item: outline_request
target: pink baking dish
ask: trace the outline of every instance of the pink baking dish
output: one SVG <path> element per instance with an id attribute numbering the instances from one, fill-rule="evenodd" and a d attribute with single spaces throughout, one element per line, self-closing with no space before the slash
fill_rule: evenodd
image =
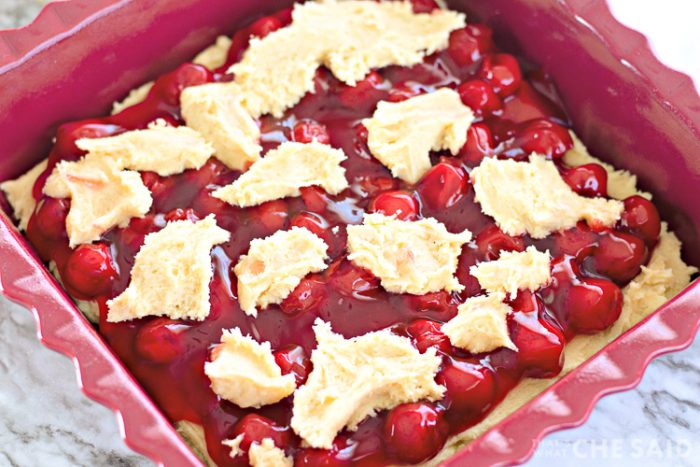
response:
<path id="1" fill-rule="evenodd" d="M 661 65 L 651 53 L 643 36 L 616 23 L 603 0 L 457 0 L 448 3 L 493 26 L 502 45 L 524 54 L 552 74 L 578 132 L 591 149 L 613 163 L 638 174 L 643 188 L 655 193 L 658 207 L 686 246 L 685 257 L 689 263 L 700 266 L 700 203 L 696 202 L 700 181 L 700 100 L 690 79 Z M 65 0 L 49 5 L 31 26 L 0 33 L 0 139 L 4 143 L 0 161 L 0 180 L 15 177 L 46 156 L 56 126 L 62 122 L 105 114 L 114 100 L 122 97 L 129 89 L 185 61 L 221 33 L 230 33 L 247 17 L 280 8 L 292 2 L 267 0 Z M 0 214 L 0 284 L 5 295 L 32 310 L 37 321 L 39 338 L 47 346 L 74 360 L 83 392 L 115 411 L 127 445 L 160 464 L 169 466 L 202 465 L 54 280 L 7 217 Z M 559 382 L 445 463 L 450 465 L 513 465 L 527 460 L 545 434 L 584 423 L 599 397 L 636 386 L 653 357 L 689 346 L 700 324 L 700 285 L 695 284 Z"/>

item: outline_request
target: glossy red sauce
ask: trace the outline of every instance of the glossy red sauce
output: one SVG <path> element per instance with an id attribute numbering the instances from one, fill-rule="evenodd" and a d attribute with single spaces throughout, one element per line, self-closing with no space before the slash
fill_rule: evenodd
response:
<path id="1" fill-rule="evenodd" d="M 479 422 L 523 377 L 552 377 L 561 371 L 563 343 L 577 334 L 597 332 L 610 326 L 619 316 L 622 300 L 620 288 L 637 274 L 658 240 L 660 222 L 655 207 L 641 197 L 625 200 L 625 213 L 616 228 L 594 231 L 584 224 L 539 241 L 504 235 L 475 203 L 468 173 L 486 156 L 521 159 L 534 150 L 555 160 L 569 186 L 584 196 L 606 196 L 606 173 L 596 164 L 570 170 L 559 159 L 571 146 L 566 115 L 557 99 L 554 86 L 541 71 L 496 49 L 487 26 L 471 25 L 452 34 L 449 47 L 411 68 L 392 67 L 374 72 L 353 88 L 342 84 L 324 69 L 317 71 L 315 90 L 281 118 L 262 117 L 260 123 L 265 151 L 289 140 L 307 142 L 314 138 L 344 150 L 349 188 L 336 197 L 311 187 L 298 198 L 273 201 L 247 210 L 230 206 L 210 196 L 211 192 L 241 175 L 212 158 L 203 168 L 164 178 L 150 172 L 141 175 L 154 196 L 153 210 L 143 219 L 133 219 L 128 227 L 107 232 L 98 244 L 69 249 L 64 221 L 71 201 L 51 199 L 41 194 L 45 180 L 58 160 L 77 160 L 84 154 L 74 145 L 78 138 L 107 136 L 146 126 L 159 117 L 180 125 L 179 93 L 185 86 L 232 79 L 223 71 L 240 58 L 251 34 L 261 36 L 290 22 L 289 10 L 259 20 L 235 34 L 227 65 L 214 71 L 189 63 L 158 79 L 146 101 L 111 117 L 65 124 L 59 129 L 47 170 L 33 189 L 38 205 L 26 233 L 44 260 L 54 260 L 70 294 L 100 303 L 99 331 L 172 421 L 188 420 L 204 426 L 209 454 L 220 465 L 247 465 L 247 455 L 232 459 L 222 441 L 244 433 L 243 449 L 268 436 L 300 465 L 376 465 L 418 462 L 436 455 L 448 437 Z M 437 380 L 448 388 L 443 401 L 406 404 L 362 422 L 356 432 L 340 432 L 331 451 L 301 448 L 299 438 L 290 430 L 291 398 L 258 410 L 241 408 L 220 399 L 212 392 L 202 367 L 223 329 L 236 327 L 262 341 L 269 341 L 283 373 L 294 373 L 300 386 L 311 370 L 309 357 L 315 344 L 311 323 L 318 317 L 330 322 L 335 331 L 349 337 L 388 327 L 412 340 L 421 352 L 434 345 L 444 360 Z M 106 322 L 106 301 L 126 289 L 135 255 L 148 233 L 160 230 L 168 220 L 202 218 L 215 213 L 218 224 L 232 233 L 230 242 L 212 249 L 211 315 L 202 323 L 151 318 L 116 324 Z M 464 247 L 457 275 L 466 289 L 460 293 L 438 292 L 419 297 L 386 293 L 375 276 L 345 260 L 345 225 L 361 223 L 364 211 L 380 211 L 409 220 L 433 216 L 454 232 L 471 229 L 476 239 Z M 392 178 L 388 170 L 370 156 L 361 119 L 371 116 L 379 100 L 397 101 L 444 86 L 455 88 L 478 116 L 459 155 L 433 153 L 434 167 L 415 187 Z M 533 244 L 553 255 L 553 284 L 535 293 L 523 292 L 510 303 L 515 312 L 509 318 L 509 331 L 520 352 L 504 349 L 477 356 L 453 347 L 440 329 L 467 297 L 483 293 L 468 268 L 479 261 L 497 259 L 501 251 L 520 251 Z M 271 306 L 254 318 L 243 314 L 236 299 L 236 281 L 232 268 L 252 240 L 291 226 L 306 226 L 329 243 L 330 265 L 323 273 L 309 275 L 280 306 Z M 417 10 L 429 11 L 435 4 L 431 0 L 414 2 Z"/>

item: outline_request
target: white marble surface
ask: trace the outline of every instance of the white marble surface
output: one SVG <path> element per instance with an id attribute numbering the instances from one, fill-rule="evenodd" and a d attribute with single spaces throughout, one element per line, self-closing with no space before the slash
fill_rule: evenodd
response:
<path id="1" fill-rule="evenodd" d="M 115 418 L 109 410 L 85 398 L 78 389 L 72 362 L 44 348 L 37 342 L 35 325 L 29 313 L 0 297 L 0 466 L 31 466 L 40 465 L 63 466 L 148 466 L 148 461 L 128 450 L 121 440 Z M 543 466 L 559 463 L 569 466 L 637 466 L 700 465 L 700 342 L 696 341 L 689 349 L 660 359 L 651 364 L 640 386 L 634 390 L 607 397 L 601 401 L 586 424 L 579 428 L 553 434 L 546 439 L 528 465 Z M 699 57 L 700 34 L 693 22 L 698 14 L 688 14 L 689 0 L 667 0 L 664 4 L 664 15 L 658 15 L 658 3 L 650 0 L 611 0 L 617 16 L 634 27 L 644 31 L 654 39 L 654 49 L 675 67 L 700 77 L 700 60 L 691 60 L 687 57 Z M 39 0 L 0 0 L 0 28 L 12 27 L 31 20 L 41 6 Z"/>

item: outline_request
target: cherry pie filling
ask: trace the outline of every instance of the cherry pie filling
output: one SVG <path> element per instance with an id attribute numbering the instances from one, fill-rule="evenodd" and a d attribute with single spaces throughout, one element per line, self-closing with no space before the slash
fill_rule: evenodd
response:
<path id="1" fill-rule="evenodd" d="M 573 146 L 565 113 L 557 99 L 554 86 L 541 71 L 495 47 L 488 26 L 473 24 L 452 33 L 448 48 L 411 67 L 391 67 L 373 72 L 354 87 L 345 86 L 323 68 L 316 73 L 315 90 L 281 118 L 263 117 L 259 120 L 265 152 L 287 141 L 329 143 L 349 156 L 343 164 L 351 188 L 333 197 L 317 187 L 303 188 L 301 197 L 272 201 L 244 210 L 210 196 L 215 189 L 233 182 L 240 174 L 212 158 L 202 168 L 166 178 L 145 171 L 141 177 L 153 196 L 153 208 L 144 218 L 133 218 L 127 227 L 108 231 L 99 242 L 70 249 L 64 224 L 71 200 L 44 197 L 43 184 L 59 160 L 79 160 L 84 154 L 74 144 L 80 138 L 97 138 L 143 128 L 158 118 L 180 126 L 179 94 L 184 87 L 232 79 L 224 71 L 241 58 L 251 36 L 261 37 L 291 22 L 289 9 L 258 20 L 235 34 L 226 65 L 214 71 L 189 63 L 159 78 L 145 101 L 114 116 L 65 124 L 59 128 L 47 169 L 32 190 L 38 204 L 26 231 L 43 260 L 54 262 L 68 292 L 77 299 L 97 301 L 100 310 L 99 331 L 172 421 L 188 421 L 204 426 L 208 453 L 218 465 L 247 464 L 246 455 L 232 459 L 222 441 L 243 434 L 242 450 L 269 437 L 300 465 L 377 465 L 420 462 L 436 455 L 449 437 L 479 422 L 524 377 L 549 378 L 562 370 L 564 344 L 578 334 L 592 334 L 610 327 L 620 315 L 623 300 L 621 288 L 637 275 L 659 239 L 660 221 L 656 207 L 640 195 L 625 199 L 623 216 L 614 228 L 593 229 L 584 223 L 541 240 L 504 235 L 475 201 L 468 174 L 485 156 L 523 160 L 533 151 L 553 159 L 567 184 L 583 197 L 606 196 L 607 173 L 598 163 L 568 168 L 561 158 Z M 310 355 L 316 344 L 311 324 L 318 317 L 330 323 L 335 331 L 349 337 L 388 327 L 398 334 L 409 337 L 420 352 L 435 346 L 443 362 L 436 381 L 447 389 L 442 401 L 404 404 L 363 421 L 355 432 L 341 431 L 330 450 L 305 448 L 290 428 L 291 398 L 259 409 L 243 409 L 214 395 L 202 368 L 223 330 L 235 327 L 261 341 L 270 341 L 277 364 L 301 386 L 311 370 Z M 169 220 L 201 219 L 213 212 L 220 227 L 230 231 L 232 240 L 212 250 L 211 312 L 204 322 L 151 318 L 108 324 L 106 301 L 126 289 L 135 257 L 147 234 L 160 230 Z M 361 223 L 364 212 L 379 212 L 406 220 L 434 217 L 454 233 L 469 229 L 476 237 L 463 248 L 456 275 L 465 289 L 459 293 L 438 292 L 420 296 L 386 293 L 377 277 L 347 260 L 345 225 Z M 453 87 L 478 116 L 459 155 L 432 153 L 433 168 L 414 186 L 391 177 L 390 172 L 370 155 L 362 119 L 371 116 L 379 100 L 399 101 L 442 87 Z M 536 292 L 522 291 L 510 302 L 509 333 L 519 352 L 505 348 L 475 355 L 451 345 L 440 326 L 457 314 L 457 306 L 467 298 L 484 292 L 468 269 L 475 263 L 497 259 L 502 251 L 522 251 L 531 244 L 552 254 L 552 282 Z M 249 318 L 239 307 L 233 268 L 252 240 L 292 226 L 305 227 L 329 244 L 330 266 L 321 273 L 308 275 L 284 301 Z M 413 2 L 417 11 L 428 11 L 435 6 L 431 0 Z"/>

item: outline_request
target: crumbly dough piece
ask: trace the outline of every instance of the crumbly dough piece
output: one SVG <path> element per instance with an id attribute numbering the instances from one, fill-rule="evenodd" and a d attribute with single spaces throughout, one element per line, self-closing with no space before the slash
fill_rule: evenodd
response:
<path id="1" fill-rule="evenodd" d="M 342 150 L 317 142 L 307 143 L 285 142 L 277 148 L 270 151 L 234 182 L 213 192 L 212 196 L 231 204 L 243 207 L 251 207 L 268 201 L 301 195 L 300 188 L 314 186 L 318 186 L 331 194 L 338 194 L 349 186 L 345 176 L 345 170 L 340 164 L 347 158 Z"/>
<path id="2" fill-rule="evenodd" d="M 191 63 L 193 63 L 204 66 L 211 70 L 217 69 L 225 64 L 232 41 L 228 36 L 222 35 L 217 37 L 215 43 L 203 50 L 195 56 Z"/>
<path id="3" fill-rule="evenodd" d="M 244 453 L 244 451 L 239 447 L 244 438 L 244 434 L 240 434 L 235 437 L 236 438 L 223 440 L 222 444 L 230 448 L 231 449 L 230 454 L 230 458 L 235 458 Z"/>
<path id="4" fill-rule="evenodd" d="M 261 443 L 254 442 L 250 445 L 248 453 L 249 462 L 252 467 L 293 467 L 293 459 L 287 456 L 283 450 L 275 446 L 274 441 L 270 438 L 264 438 Z M 235 458 L 245 453 L 240 449 L 240 445 L 243 440 L 243 435 L 239 434 L 235 439 L 225 440 L 221 443 L 231 448 L 230 457 Z"/>
<path id="5" fill-rule="evenodd" d="M 40 175 L 46 170 L 48 161 L 44 159 L 31 169 L 16 179 L 7 181 L 0 183 L 0 188 L 5 194 L 13 210 L 14 216 L 19 222 L 18 226 L 20 230 L 26 230 L 27 226 L 36 206 L 36 202 L 32 193 L 34 184 Z"/>
<path id="6" fill-rule="evenodd" d="M 148 212 L 152 204 L 151 194 L 143 183 L 139 173 L 130 171 L 123 171 L 115 160 L 97 155 L 89 155 L 76 162 L 62 161 L 58 163 L 47 180 L 44 189 L 46 195 L 56 198 L 71 198 L 71 206 L 66 221 L 66 227 L 71 247 L 98 240 L 103 233 L 115 226 L 125 227 L 132 217 L 141 217 Z"/>
<path id="7" fill-rule="evenodd" d="M 473 353 L 489 352 L 504 347 L 517 351 L 517 348 L 510 338 L 507 323 L 507 316 L 513 310 L 504 301 L 505 293 L 498 292 L 488 295 L 471 297 L 458 307 L 458 314 L 442 326 L 441 330 L 449 338 L 452 345 L 465 349 Z"/>
<path id="8" fill-rule="evenodd" d="M 248 454 L 250 463 L 252 467 L 293 467 L 293 459 L 285 454 L 283 450 L 275 446 L 273 440 L 269 438 L 264 438 L 261 443 L 253 442 L 250 447 Z"/>
<path id="9" fill-rule="evenodd" d="M 213 276 L 210 253 L 213 246 L 228 241 L 230 236 L 229 232 L 218 227 L 214 216 L 210 215 L 204 219 L 196 222 L 185 220 L 168 223 L 162 230 L 147 235 L 144 243 L 135 257 L 129 285 L 123 293 L 107 302 L 108 310 L 107 322 L 120 322 L 148 316 L 167 316 L 173 319 L 181 319 L 204 320 L 210 312 L 209 293 L 209 284 Z"/>
<path id="10" fill-rule="evenodd" d="M 380 410 L 392 408 L 400 404 L 426 399 L 435 400 L 442 398 L 444 388 L 436 383 L 434 379 L 441 361 L 432 347 L 422 354 L 413 346 L 408 338 L 397 336 L 387 329 L 373 332 L 349 339 L 332 332 L 330 324 L 318 319 L 313 326 L 318 344 L 311 356 L 313 368 L 306 383 L 295 392 L 291 427 L 311 447 L 330 449 L 337 433 L 345 427 L 353 431 L 362 420 Z"/>
<path id="11" fill-rule="evenodd" d="M 527 233 L 534 238 L 544 238 L 552 232 L 573 227 L 582 219 L 593 225 L 610 226 L 618 220 L 623 210 L 623 205 L 620 201 L 601 198 L 586 198 L 578 195 L 563 181 L 554 163 L 534 153 L 528 162 L 518 162 L 511 160 L 500 160 L 493 158 L 485 158 L 481 164 L 471 172 L 471 176 L 475 191 L 475 200 L 480 203 L 482 211 L 493 218 L 505 233 L 516 236 Z"/>
<path id="12" fill-rule="evenodd" d="M 651 200 L 651 194 L 637 190 L 637 176 L 626 170 L 617 169 L 611 165 L 601 161 L 590 154 L 585 146 L 573 131 L 569 131 L 574 143 L 573 148 L 564 155 L 563 160 L 567 165 L 574 167 L 587 164 L 594 163 L 601 165 L 606 171 L 608 176 L 607 189 L 608 195 L 612 198 L 622 200 L 630 196 L 639 195 Z"/>
<path id="13" fill-rule="evenodd" d="M 368 131 L 368 146 L 373 156 L 391 170 L 393 176 L 410 183 L 416 183 L 431 168 L 430 151 L 448 150 L 455 156 L 467 140 L 467 131 L 474 119 L 474 115 L 470 108 L 464 106 L 457 92 L 448 88 L 442 88 L 432 93 L 420 95 L 397 103 L 383 101 L 378 103 L 377 108 L 372 117 L 362 121 Z"/>
<path id="14" fill-rule="evenodd" d="M 409 66 L 418 63 L 426 56 L 447 46 L 450 32 L 465 25 L 464 14 L 442 10 L 427 14 L 413 14 L 410 2 L 323 1 L 295 5 L 292 24 L 273 32 L 262 39 L 254 38 L 240 62 L 232 66 L 229 71 L 235 75 L 235 82 L 240 85 L 245 106 L 254 118 L 268 113 L 280 118 L 284 111 L 297 103 L 306 93 L 314 90 L 313 78 L 318 67 L 325 64 L 341 81 L 352 86 L 372 69 L 393 65 Z"/>
<path id="15" fill-rule="evenodd" d="M 549 252 L 540 252 L 533 245 L 522 252 L 501 252 L 500 257 L 493 261 L 483 262 L 471 267 L 470 272 L 479 282 L 483 289 L 490 293 L 500 292 L 509 294 L 511 299 L 517 295 L 518 290 L 527 290 L 534 291 L 547 284 L 551 277 L 550 263 L 551 259 Z"/>
<path id="16" fill-rule="evenodd" d="M 382 286 L 389 292 L 421 295 L 442 290 L 453 291 L 461 291 L 463 287 L 454 275 L 463 244 L 471 240 L 471 233 L 467 230 L 458 234 L 449 233 L 444 225 L 432 218 L 412 222 L 399 220 L 394 217 L 376 213 L 365 214 L 363 225 L 347 226 L 349 259 L 358 265 L 367 269 L 380 278 Z"/>
<path id="17" fill-rule="evenodd" d="M 202 134 L 207 140 L 211 142 L 216 150 L 216 157 L 233 170 L 244 170 L 251 164 L 259 159 L 262 149 L 259 142 L 260 136 L 260 130 L 256 121 L 242 108 L 240 95 L 237 91 L 237 86 L 233 83 L 211 83 L 206 85 L 188 87 L 181 93 L 181 109 L 182 115 L 187 125 Z"/>
<path id="18" fill-rule="evenodd" d="M 327 251 L 328 247 L 324 241 L 306 228 L 294 227 L 287 231 L 279 231 L 263 239 L 255 239 L 251 242 L 248 253 L 240 258 L 234 269 L 238 282 L 238 297 L 241 308 L 250 316 L 257 316 L 257 308 L 263 309 L 271 304 L 279 304 L 288 296 L 307 274 L 320 271 L 326 268 Z"/>
<path id="19" fill-rule="evenodd" d="M 188 169 L 200 169 L 214 153 L 214 149 L 203 137 L 199 132 L 185 126 L 173 127 L 168 125 L 161 119 L 149 125 L 147 129 L 129 131 L 115 136 L 102 138 L 84 138 L 76 141 L 77 147 L 87 152 L 95 157 L 110 158 L 114 160 L 119 167 L 139 171 L 150 171 L 155 172 L 162 176 L 167 176 L 180 173 Z"/>
<path id="20" fill-rule="evenodd" d="M 436 11 L 431 14 L 414 14 L 411 2 L 389 2 L 345 1 L 339 2 L 325 1 L 320 3 L 310 2 L 299 7 L 294 13 L 294 25 L 302 31 L 312 31 L 320 29 L 327 40 L 322 63 L 329 68 L 338 79 L 352 87 L 372 70 L 390 65 L 410 66 L 420 62 L 427 56 L 447 46 L 450 32 L 465 25 L 465 14 L 452 11 Z"/>
<path id="21" fill-rule="evenodd" d="M 292 374 L 282 375 L 280 367 L 276 364 L 269 342 L 259 343 L 249 336 L 243 336 L 239 328 L 224 330 L 220 343 L 212 351 L 212 361 L 205 363 L 204 372 L 210 380 L 212 389 L 217 395 L 243 408 L 253 407 L 257 408 L 277 402 L 291 394 L 296 388 L 295 379 Z"/>

